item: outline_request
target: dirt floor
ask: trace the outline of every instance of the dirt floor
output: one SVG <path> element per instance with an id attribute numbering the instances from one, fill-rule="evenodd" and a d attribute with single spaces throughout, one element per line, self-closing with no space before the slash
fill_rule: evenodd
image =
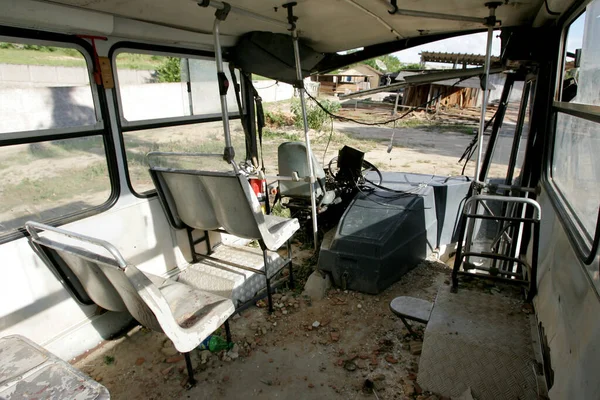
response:
<path id="1" fill-rule="evenodd" d="M 313 302 L 296 291 L 284 291 L 275 295 L 276 310 L 271 316 L 265 307 L 251 307 L 231 320 L 232 337 L 237 346 L 229 352 L 211 353 L 207 351 L 193 351 L 193 362 L 198 382 L 190 391 L 184 388 L 186 381 L 185 363 L 165 335 L 136 327 L 121 338 L 111 341 L 74 365 L 107 387 L 113 399 L 166 399 L 211 398 L 236 399 L 246 398 L 267 399 L 285 398 L 306 399 L 337 398 L 341 399 L 372 398 L 387 399 L 419 398 L 432 400 L 439 397 L 421 391 L 416 382 L 421 341 L 410 336 L 400 320 L 389 311 L 389 302 L 401 294 L 433 301 L 440 285 L 448 284 L 449 268 L 439 262 L 424 262 L 382 293 L 375 296 L 332 288 L 325 299 Z M 301 257 L 310 254 L 305 251 L 296 253 Z"/>

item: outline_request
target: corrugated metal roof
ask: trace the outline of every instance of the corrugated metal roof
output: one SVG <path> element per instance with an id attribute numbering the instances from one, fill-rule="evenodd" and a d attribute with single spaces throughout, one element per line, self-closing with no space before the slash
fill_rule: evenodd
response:
<path id="1" fill-rule="evenodd" d="M 420 54 L 423 62 L 433 62 L 457 64 L 478 65 L 485 65 L 485 55 L 462 53 L 431 52 L 421 52 Z M 498 63 L 501 61 L 499 57 L 491 56 L 491 63 Z"/>

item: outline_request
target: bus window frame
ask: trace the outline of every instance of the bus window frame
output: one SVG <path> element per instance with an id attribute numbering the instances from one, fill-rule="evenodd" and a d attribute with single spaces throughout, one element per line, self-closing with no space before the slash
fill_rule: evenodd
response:
<path id="1" fill-rule="evenodd" d="M 565 102 L 560 101 L 560 96 L 562 92 L 562 78 L 565 72 L 566 58 L 566 43 L 569 29 L 572 23 L 583 14 L 591 1 L 580 1 L 567 11 L 559 21 L 558 26 L 561 31 L 556 64 L 555 88 L 548 120 L 548 144 L 546 148 L 545 164 L 542 181 L 554 208 L 569 240 L 580 261 L 584 263 L 593 249 L 594 234 L 587 231 L 573 207 L 563 192 L 554 180 L 552 171 L 554 160 L 554 148 L 556 139 L 558 115 L 561 113 L 600 124 L 600 106 Z M 598 225 L 594 231 L 598 232 Z"/>
<path id="2" fill-rule="evenodd" d="M 156 45 L 131 41 L 119 41 L 110 48 L 108 54 L 113 72 L 115 84 L 112 91 L 118 118 L 116 118 L 119 131 L 119 137 L 124 165 L 126 184 L 131 194 L 137 198 L 146 199 L 157 197 L 156 188 L 140 193 L 135 190 L 131 182 L 124 138 L 124 133 L 150 129 L 188 125 L 200 123 L 222 121 L 222 114 L 210 114 L 143 120 L 130 122 L 124 118 L 120 94 L 116 58 L 119 54 L 127 52 L 131 53 L 189 58 L 214 61 L 215 53 L 211 51 L 172 46 Z M 229 120 L 241 119 L 240 111 L 229 111 Z M 240 84 L 243 111 L 246 116 L 246 106 L 243 101 L 245 88 L 242 80 Z M 224 56 L 223 61 L 228 62 L 228 58 Z M 229 90 L 235 90 L 232 84 Z"/>
<path id="3" fill-rule="evenodd" d="M 0 134 L 0 147 L 24 144 L 29 144 L 47 141 L 69 139 L 98 136 L 102 137 L 110 187 L 110 193 L 107 199 L 102 204 L 54 218 L 43 220 L 43 223 L 53 226 L 59 226 L 90 217 L 106 211 L 116 204 L 120 194 L 120 189 L 117 158 L 114 148 L 113 134 L 109 120 L 108 104 L 103 87 L 95 83 L 93 76 L 93 65 L 94 49 L 90 43 L 76 36 L 21 28 L 9 27 L 0 25 L 0 41 L 73 48 L 81 53 L 85 60 L 89 78 L 89 82 L 94 104 L 94 109 L 97 119 L 96 124 L 91 126 L 43 129 L 34 131 L 20 131 Z M 29 235 L 24 227 L 20 227 L 11 231 L 0 233 L 0 245 Z"/>

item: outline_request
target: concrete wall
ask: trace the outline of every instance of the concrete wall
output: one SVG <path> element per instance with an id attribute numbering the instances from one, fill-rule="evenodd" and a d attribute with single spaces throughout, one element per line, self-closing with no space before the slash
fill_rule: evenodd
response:
<path id="1" fill-rule="evenodd" d="M 279 82 L 272 80 L 257 80 L 252 82 L 263 101 L 264 102 L 272 102 L 286 100 L 292 98 L 294 94 L 294 90 L 293 86 L 288 84 Z"/>
<path id="2" fill-rule="evenodd" d="M 64 127 L 93 125 L 96 121 L 91 90 L 87 84 L 86 86 L 48 87 L 32 87 L 20 89 L 8 88 L 0 88 L 0 133 L 46 129 Z"/>
<path id="3" fill-rule="evenodd" d="M 62 67 L 0 64 L 0 133 L 77 126 L 93 125 L 96 121 L 92 94 L 86 69 L 79 67 Z M 155 83 L 154 71 L 140 70 L 119 70 L 118 75 L 124 118 L 129 121 L 187 116 L 191 114 L 190 99 L 186 83 Z M 206 65 L 197 72 L 193 71 L 192 94 L 194 114 L 220 114 L 220 105 L 217 83 L 213 75 L 208 73 Z M 253 81 L 255 86 L 264 103 L 291 99 L 294 94 L 294 89 L 291 85 L 270 80 Z M 228 107 L 230 112 L 238 111 L 234 91 L 230 90 L 228 94 Z M 317 90 L 313 82 L 307 82 L 306 89 L 314 95 Z"/>

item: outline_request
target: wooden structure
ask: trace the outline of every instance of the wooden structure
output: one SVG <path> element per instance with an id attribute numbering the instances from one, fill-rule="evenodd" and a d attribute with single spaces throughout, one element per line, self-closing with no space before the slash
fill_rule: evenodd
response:
<path id="1" fill-rule="evenodd" d="M 455 79 L 408 87 L 404 91 L 402 102 L 401 104 L 412 107 L 422 106 L 430 100 L 440 97 L 427 106 L 429 108 L 436 108 L 440 106 L 445 108 L 450 107 L 456 107 L 461 108 L 478 106 L 478 101 L 481 90 L 479 86 L 479 80 L 476 78 L 470 78 L 461 82 Z M 493 90 L 494 86 L 488 89 Z"/>
<path id="2" fill-rule="evenodd" d="M 360 65 L 350 69 L 333 73 L 313 76 L 312 80 L 320 83 L 319 93 L 330 95 L 346 94 L 363 90 L 367 90 L 379 86 L 379 79 L 380 73 L 369 66 L 364 65 Z"/>

